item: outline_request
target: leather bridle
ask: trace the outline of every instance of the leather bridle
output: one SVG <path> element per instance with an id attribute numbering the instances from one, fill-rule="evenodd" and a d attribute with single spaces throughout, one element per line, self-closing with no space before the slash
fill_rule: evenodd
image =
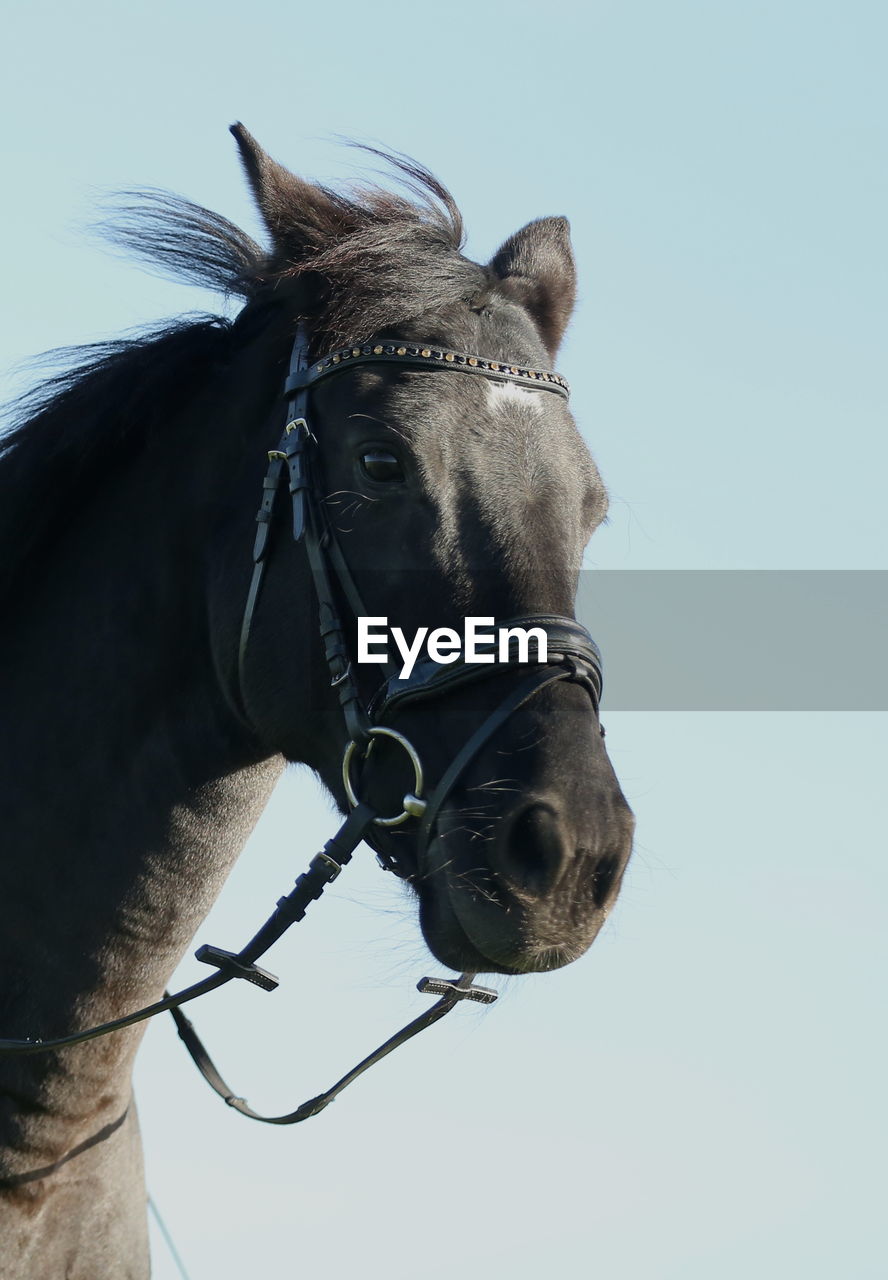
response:
<path id="1" fill-rule="evenodd" d="M 566 399 L 570 388 L 560 375 L 396 338 L 346 347 L 314 363 L 309 360 L 309 332 L 300 325 L 293 345 L 286 382 L 287 422 L 278 448 L 270 452 L 254 549 L 254 567 L 242 623 L 238 656 L 239 706 L 246 708 L 244 691 L 249 640 L 268 558 L 275 501 L 286 473 L 290 484 L 293 539 L 305 547 L 318 605 L 319 624 L 331 685 L 337 692 L 349 741 L 343 763 L 343 783 L 350 803 L 357 803 L 351 772 L 356 759 L 366 759 L 377 737 L 385 737 L 401 745 L 413 766 L 416 782 L 399 815 L 374 817 L 374 826 L 391 827 L 418 818 L 415 852 L 417 863 L 433 838 L 437 817 L 449 793 L 476 754 L 515 711 L 546 686 L 560 680 L 575 681 L 587 689 L 597 715 L 602 685 L 601 654 L 588 632 L 573 619 L 545 613 L 502 620 L 500 628 L 538 628 L 547 634 L 547 663 L 517 662 L 517 642 L 512 643 L 509 662 L 440 664 L 429 660 L 416 664 L 408 680 L 401 680 L 392 672 L 366 706 L 362 702 L 341 619 L 340 602 L 345 603 L 356 620 L 379 611 L 367 609 L 326 515 L 318 482 L 317 440 L 311 428 L 310 395 L 316 384 L 358 366 L 393 364 L 411 370 L 466 373 L 552 392 Z M 388 725 L 389 717 L 405 706 L 443 696 L 455 689 L 501 672 L 503 665 L 531 668 L 462 747 L 427 800 L 421 795 L 423 772 L 419 756 L 407 739 Z M 391 854 L 376 854 L 383 866 L 407 878 Z"/>
<path id="2" fill-rule="evenodd" d="M 287 401 L 286 425 L 278 448 L 269 452 L 253 552 L 253 571 L 240 631 L 237 690 L 230 702 L 252 731 L 245 688 L 250 635 L 269 559 L 276 500 L 286 476 L 291 499 L 293 541 L 304 545 L 318 606 L 318 619 L 331 686 L 337 691 L 348 741 L 343 760 L 343 782 L 350 810 L 339 831 L 315 857 L 252 940 L 237 953 L 202 945 L 194 955 L 217 970 L 213 975 L 136 1012 L 68 1036 L 27 1040 L 0 1039 L 0 1055 L 45 1052 L 79 1044 L 170 1010 L 189 1053 L 212 1088 L 233 1108 L 250 1118 L 273 1124 L 293 1124 L 319 1112 L 365 1070 L 466 999 L 491 1004 L 497 992 L 475 984 L 473 972 L 451 979 L 421 979 L 418 990 L 441 996 L 437 1003 L 389 1039 L 325 1092 L 283 1116 L 259 1115 L 225 1083 L 180 1007 L 237 978 L 271 991 L 279 981 L 256 963 L 339 874 L 363 839 L 374 844 L 373 830 L 414 822 L 416 866 L 433 839 L 441 809 L 465 769 L 509 718 L 544 688 L 563 680 L 586 688 L 596 717 L 602 688 L 601 656 L 588 631 L 572 618 L 542 613 L 500 621 L 499 627 L 541 628 L 547 639 L 546 662 L 531 662 L 512 643 L 507 660 L 484 664 L 417 662 L 409 678 L 402 681 L 389 666 L 387 678 L 365 706 L 359 691 L 341 619 L 342 602 L 356 618 L 370 616 L 326 516 L 318 481 L 317 441 L 311 429 L 310 396 L 315 385 L 355 366 L 391 364 L 413 371 L 466 373 L 568 397 L 568 384 L 557 374 L 395 338 L 349 346 L 312 363 L 307 329 L 300 325 L 294 341 L 284 390 Z M 408 738 L 385 722 L 405 707 L 443 697 L 478 680 L 507 674 L 516 667 L 522 675 L 461 747 L 427 796 L 421 759 Z M 355 768 L 365 761 L 379 738 L 387 738 L 403 748 L 414 770 L 414 785 L 399 814 L 381 815 L 357 796 Z M 391 853 L 376 853 L 381 865 L 406 879 L 410 875 Z"/>

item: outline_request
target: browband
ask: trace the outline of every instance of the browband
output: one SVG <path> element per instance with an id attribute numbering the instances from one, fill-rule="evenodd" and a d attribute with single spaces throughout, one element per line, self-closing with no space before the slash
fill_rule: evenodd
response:
<path id="1" fill-rule="evenodd" d="M 393 339 L 345 347 L 302 369 L 291 371 L 285 383 L 285 394 L 289 397 L 330 375 L 341 371 L 344 364 L 396 363 L 409 367 L 427 369 L 447 369 L 475 373 L 499 382 L 505 381 L 554 392 L 566 399 L 570 391 L 568 382 L 560 375 L 552 371 L 537 370 L 432 346 Z"/>

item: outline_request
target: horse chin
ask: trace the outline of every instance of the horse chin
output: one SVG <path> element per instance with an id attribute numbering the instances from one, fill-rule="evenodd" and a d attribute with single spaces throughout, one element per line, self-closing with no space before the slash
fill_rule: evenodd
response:
<path id="1" fill-rule="evenodd" d="M 482 887 L 465 876 L 450 876 L 441 862 L 440 840 L 435 840 L 429 851 L 428 868 L 416 884 L 420 902 L 420 923 L 425 941 L 432 953 L 443 964 L 460 972 L 484 972 L 517 975 L 555 970 L 576 960 L 588 949 L 603 923 L 603 913 L 597 913 L 582 930 L 571 929 L 569 938 L 565 938 L 552 926 L 552 913 L 536 911 L 512 897 L 508 900 L 488 883 Z"/>

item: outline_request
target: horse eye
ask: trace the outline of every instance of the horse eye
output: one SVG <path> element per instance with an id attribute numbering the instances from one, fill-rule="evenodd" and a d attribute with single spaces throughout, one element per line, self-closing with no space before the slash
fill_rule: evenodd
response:
<path id="1" fill-rule="evenodd" d="M 400 462 L 396 456 L 386 451 L 379 449 L 372 449 L 362 454 L 360 461 L 364 473 L 371 479 L 377 482 L 399 482 L 404 480 L 404 473 Z"/>

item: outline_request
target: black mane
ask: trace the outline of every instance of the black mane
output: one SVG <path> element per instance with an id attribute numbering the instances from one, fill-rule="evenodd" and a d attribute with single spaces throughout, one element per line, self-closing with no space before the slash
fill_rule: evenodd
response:
<path id="1" fill-rule="evenodd" d="M 208 365 L 222 354 L 229 340 L 230 322 L 216 317 L 190 317 L 137 337 L 98 343 L 51 353 L 54 360 L 68 358 L 70 364 L 19 399 L 17 421 L 2 438 L 0 486 L 4 497 L 0 511 L 0 544 L 5 549 L 0 565 L 0 598 L 6 597 L 35 554 L 87 504 L 109 475 L 115 472 L 169 420 L 169 407 L 181 400 L 205 377 Z"/>
<path id="2" fill-rule="evenodd" d="M 407 194 L 370 186 L 348 193 L 294 179 L 290 202 L 280 215 L 287 228 L 287 250 L 265 250 L 227 219 L 181 197 L 159 190 L 123 192 L 104 231 L 107 239 L 130 255 L 174 277 L 250 301 L 295 287 L 297 298 L 307 281 L 324 283 L 315 298 L 312 317 L 323 350 L 334 348 L 424 313 L 442 310 L 483 290 L 488 273 L 460 253 L 464 238 L 463 218 L 450 193 L 426 168 L 406 158 L 363 147 L 391 164 Z"/>

